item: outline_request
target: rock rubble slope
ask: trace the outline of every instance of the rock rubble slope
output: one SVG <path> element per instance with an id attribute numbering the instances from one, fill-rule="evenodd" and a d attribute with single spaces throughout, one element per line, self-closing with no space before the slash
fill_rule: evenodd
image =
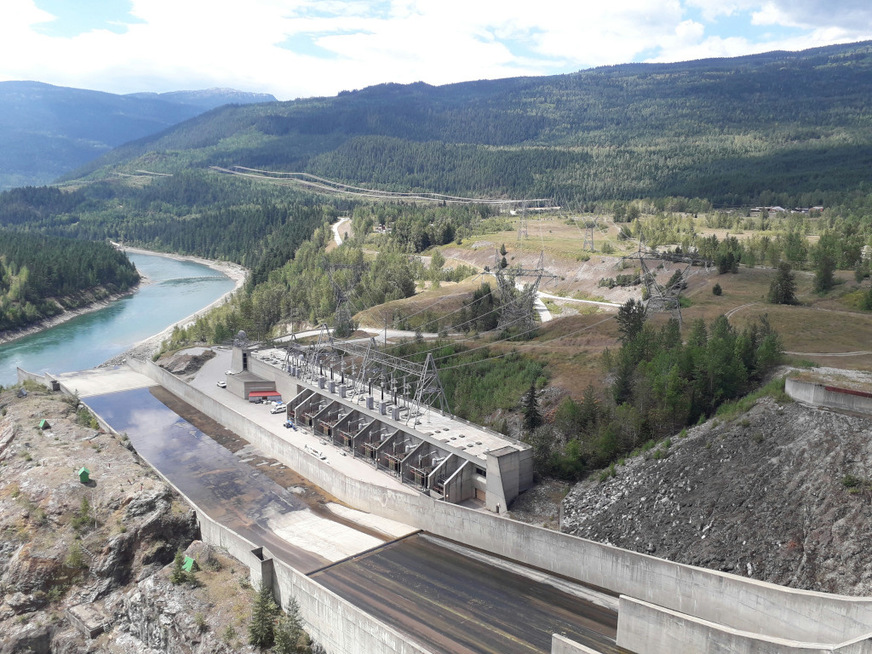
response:
<path id="1" fill-rule="evenodd" d="M 872 419 L 817 409 L 791 403 L 780 405 L 770 397 L 759 400 L 751 410 L 726 422 L 714 419 L 679 436 L 615 468 L 617 474 L 603 482 L 593 479 L 577 484 L 564 499 L 562 530 L 579 536 L 679 562 L 725 571 L 791 587 L 851 595 L 872 595 L 872 458 Z"/>

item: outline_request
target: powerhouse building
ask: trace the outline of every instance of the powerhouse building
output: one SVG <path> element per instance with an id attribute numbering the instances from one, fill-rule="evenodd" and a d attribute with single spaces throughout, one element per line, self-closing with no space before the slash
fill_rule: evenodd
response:
<path id="1" fill-rule="evenodd" d="M 411 412 L 405 399 L 379 393 L 357 392 L 351 378 L 332 379 L 330 374 L 306 375 L 301 368 L 288 364 L 278 355 L 235 346 L 232 355 L 232 374 L 227 377 L 228 390 L 245 399 L 281 397 L 285 400 L 288 419 L 345 450 L 352 456 L 368 461 L 375 467 L 428 495 L 454 503 L 479 500 L 490 510 L 499 513 L 533 483 L 532 451 L 529 445 L 430 407 Z"/>

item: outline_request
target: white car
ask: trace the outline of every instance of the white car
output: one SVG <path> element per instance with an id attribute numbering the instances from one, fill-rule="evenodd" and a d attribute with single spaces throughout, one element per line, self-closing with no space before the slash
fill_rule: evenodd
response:
<path id="1" fill-rule="evenodd" d="M 282 404 L 283 405 L 277 405 L 271 408 L 270 413 L 273 414 L 285 413 L 286 411 L 286 406 Z"/>
<path id="2" fill-rule="evenodd" d="M 232 375 L 235 373 L 231 370 L 229 369 L 225 371 L 225 375 Z"/>
<path id="3" fill-rule="evenodd" d="M 221 380 L 217 382 L 217 386 L 220 388 L 226 388 L 226 385 L 227 387 L 226 381 Z"/>

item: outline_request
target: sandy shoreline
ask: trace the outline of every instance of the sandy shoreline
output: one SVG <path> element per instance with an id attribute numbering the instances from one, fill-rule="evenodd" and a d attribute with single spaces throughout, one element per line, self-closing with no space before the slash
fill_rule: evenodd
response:
<path id="1" fill-rule="evenodd" d="M 222 304 L 234 293 L 238 291 L 245 283 L 248 277 L 248 270 L 237 264 L 230 262 L 204 259 L 199 257 L 166 253 L 131 247 L 121 247 L 115 244 L 120 249 L 126 253 L 142 254 L 163 257 L 180 261 L 189 261 L 204 265 L 225 275 L 234 282 L 234 288 L 223 295 L 208 305 L 169 326 L 164 330 L 137 343 L 124 352 L 104 362 L 101 366 L 118 365 L 126 358 L 150 358 L 163 341 L 167 339 L 176 327 L 186 327 L 213 308 Z"/>

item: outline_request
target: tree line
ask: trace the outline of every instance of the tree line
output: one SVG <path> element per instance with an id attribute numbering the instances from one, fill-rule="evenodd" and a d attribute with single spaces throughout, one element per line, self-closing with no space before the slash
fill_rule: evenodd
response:
<path id="1" fill-rule="evenodd" d="M 19 329 L 35 322 L 89 302 L 98 297 L 126 291 L 139 282 L 140 277 L 134 266 L 124 254 L 108 244 L 73 240 L 39 234 L 21 233 L 0 229 L 0 330 Z"/>
<path id="2" fill-rule="evenodd" d="M 621 307 L 617 317 L 621 339 L 620 349 L 604 353 L 603 362 L 609 381 L 603 392 L 590 386 L 579 401 L 567 397 L 556 410 L 551 424 L 534 429 L 527 438 L 534 448 L 534 463 L 540 472 L 567 479 L 578 479 L 589 470 L 602 468 L 637 449 L 715 414 L 722 403 L 744 396 L 778 363 L 782 351 L 778 335 L 763 317 L 740 331 L 731 326 L 723 315 L 706 325 L 701 319 L 693 322 L 684 342 L 677 321 L 671 320 L 658 328 L 647 322 L 646 309 L 641 303 L 631 300 Z"/>

